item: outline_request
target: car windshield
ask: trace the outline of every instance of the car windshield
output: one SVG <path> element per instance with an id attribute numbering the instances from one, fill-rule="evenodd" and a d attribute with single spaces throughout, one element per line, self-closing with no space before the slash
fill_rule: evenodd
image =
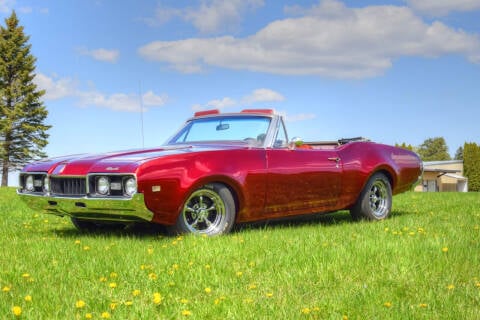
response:
<path id="1" fill-rule="evenodd" d="M 271 120 L 269 117 L 251 116 L 228 116 L 224 117 L 217 117 L 194 119 L 188 122 L 168 143 L 169 144 L 200 142 L 225 141 L 242 141 L 252 145 L 262 146 Z"/>

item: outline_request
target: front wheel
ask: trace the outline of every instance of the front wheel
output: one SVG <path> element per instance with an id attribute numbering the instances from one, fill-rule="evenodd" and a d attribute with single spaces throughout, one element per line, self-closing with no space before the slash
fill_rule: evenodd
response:
<path id="1" fill-rule="evenodd" d="M 235 219 L 236 210 L 233 196 L 230 190 L 222 184 L 213 183 L 204 186 L 194 191 L 185 202 L 177 219 L 176 224 L 170 229 L 174 233 L 183 233 L 204 234 L 212 236 L 227 233 L 232 229 Z"/>
<path id="2" fill-rule="evenodd" d="M 357 201 L 351 209 L 350 212 L 353 218 L 357 220 L 363 219 L 372 220 L 379 220 L 386 219 L 389 215 L 391 211 L 392 201 L 392 193 L 390 181 L 383 173 L 375 173 L 368 181 L 361 193 Z"/>

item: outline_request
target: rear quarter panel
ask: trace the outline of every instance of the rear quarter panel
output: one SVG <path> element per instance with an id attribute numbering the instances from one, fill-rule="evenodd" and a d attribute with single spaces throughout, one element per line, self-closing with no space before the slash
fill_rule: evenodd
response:
<path id="1" fill-rule="evenodd" d="M 343 177 L 343 188 L 340 202 L 347 208 L 353 205 L 370 177 L 377 172 L 384 172 L 388 177 L 392 185 L 392 193 L 395 194 L 409 190 L 421 174 L 421 162 L 418 156 L 414 152 L 396 147 L 370 142 L 352 142 L 338 148 L 338 152 L 342 161 L 344 174 Z"/>

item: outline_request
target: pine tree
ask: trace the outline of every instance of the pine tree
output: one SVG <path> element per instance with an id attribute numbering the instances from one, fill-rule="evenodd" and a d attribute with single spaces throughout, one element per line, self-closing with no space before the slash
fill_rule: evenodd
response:
<path id="1" fill-rule="evenodd" d="M 475 143 L 465 143 L 463 148 L 464 166 L 464 174 L 468 179 L 468 185 L 469 191 L 480 191 L 480 147 Z"/>
<path id="2" fill-rule="evenodd" d="M 457 160 L 463 160 L 463 147 L 460 146 L 457 150 L 455 154 L 455 155 L 454 159 Z"/>
<path id="3" fill-rule="evenodd" d="M 52 126 L 44 125 L 48 112 L 40 99 L 44 93 L 33 83 L 36 58 L 30 53 L 31 45 L 27 43 L 30 37 L 24 34 L 23 27 L 19 25 L 19 20 L 14 12 L 5 20 L 6 27 L 0 26 L 0 160 L 2 179 L 1 186 L 8 186 L 8 172 L 19 169 L 29 162 L 46 156 L 42 150 L 47 144 L 48 135 L 46 131 Z"/>

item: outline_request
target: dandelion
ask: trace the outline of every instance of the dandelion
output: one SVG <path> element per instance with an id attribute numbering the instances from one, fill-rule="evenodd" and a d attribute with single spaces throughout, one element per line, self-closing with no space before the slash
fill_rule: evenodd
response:
<path id="1" fill-rule="evenodd" d="M 132 306 L 133 305 L 133 301 L 127 300 L 129 301 L 125 301 L 124 304 L 126 306 Z"/>
<path id="2" fill-rule="evenodd" d="M 149 279 L 153 280 L 157 280 L 158 278 L 157 274 L 155 273 L 149 273 L 148 278 L 149 276 Z"/>
<path id="3" fill-rule="evenodd" d="M 207 287 L 204 289 L 205 293 L 210 294 L 212 291 L 213 290 L 209 287 Z"/>
<path id="4" fill-rule="evenodd" d="M 446 251 L 447 253 L 449 249 L 448 248 L 448 247 L 443 247 L 442 250 L 442 252 L 446 253 Z"/>
<path id="5" fill-rule="evenodd" d="M 419 306 L 421 308 L 426 308 L 428 305 L 425 303 L 420 303 Z"/>
<path id="6" fill-rule="evenodd" d="M 179 269 L 179 265 L 175 263 L 175 264 L 172 265 L 172 269 L 174 270 L 178 270 Z"/>
<path id="7" fill-rule="evenodd" d="M 111 272 L 110 274 L 110 278 L 117 278 L 118 276 L 119 275 L 115 272 Z"/>
<path id="8" fill-rule="evenodd" d="M 183 310 L 182 313 L 183 316 L 191 316 L 192 315 L 191 311 L 187 310 Z"/>
<path id="9" fill-rule="evenodd" d="M 107 280 L 107 278 L 102 276 L 103 277 L 100 277 L 99 281 L 102 282 L 106 282 Z"/>
<path id="10" fill-rule="evenodd" d="M 22 273 L 22 278 L 26 279 L 30 278 L 30 274 L 26 273 L 24 273 L 23 275 Z"/>
<path id="11" fill-rule="evenodd" d="M 17 317 L 19 317 L 22 313 L 22 311 L 21 307 L 17 306 L 14 306 L 12 309 L 13 314 Z"/>
<path id="12" fill-rule="evenodd" d="M 480 282 L 476 282 L 475 286 L 478 287 L 480 287 Z"/>
<path id="13" fill-rule="evenodd" d="M 269 298 L 273 297 L 273 293 L 269 292 L 267 294 L 266 292 L 266 297 Z"/>
<path id="14" fill-rule="evenodd" d="M 118 304 L 115 302 L 111 302 L 109 306 L 112 311 L 115 310 Z"/>
<path id="15" fill-rule="evenodd" d="M 243 272 L 239 271 L 237 273 L 236 271 L 236 276 L 239 277 L 241 277 L 243 274 Z"/>
<path id="16" fill-rule="evenodd" d="M 32 300 L 32 296 L 30 295 L 28 295 L 24 297 L 24 300 L 27 302 L 31 302 Z"/>
<path id="17" fill-rule="evenodd" d="M 111 316 L 109 312 L 102 312 L 101 317 L 103 319 L 109 319 Z"/>
<path id="18" fill-rule="evenodd" d="M 89 251 L 91 249 L 90 246 L 84 246 L 83 249 L 85 251 Z"/>
<path id="19" fill-rule="evenodd" d="M 76 300 L 75 307 L 79 309 L 81 308 L 84 308 L 86 305 L 86 303 L 82 300 L 78 300 L 77 302 Z"/>
<path id="20" fill-rule="evenodd" d="M 348 320 L 348 316 L 347 315 L 343 315 L 342 320 Z"/>
<path id="21" fill-rule="evenodd" d="M 117 283 L 115 282 L 111 282 L 110 284 L 109 282 L 109 287 L 113 289 L 117 287 Z"/>
<path id="22" fill-rule="evenodd" d="M 450 283 L 447 287 L 448 290 L 453 290 L 455 287 L 455 285 L 451 284 Z"/>
<path id="23" fill-rule="evenodd" d="M 255 290 L 257 287 L 257 285 L 253 283 L 252 283 L 248 285 L 248 289 L 251 290 Z"/>
<path id="24" fill-rule="evenodd" d="M 207 270 L 211 269 L 211 267 L 208 263 L 206 266 L 205 264 L 205 269 L 207 269 Z"/>
<path id="25" fill-rule="evenodd" d="M 150 255 L 154 253 L 154 252 L 153 248 L 148 248 L 147 251 L 148 254 Z"/>
<path id="26" fill-rule="evenodd" d="M 77 245 L 78 245 L 82 242 L 79 240 L 75 240 L 74 244 L 75 243 Z"/>
<path id="27" fill-rule="evenodd" d="M 8 286 L 5 286 L 1 289 L 3 290 L 1 291 L 6 293 L 10 291 L 12 289 Z"/>
<path id="28" fill-rule="evenodd" d="M 140 295 L 141 293 L 141 291 L 137 289 L 136 289 L 132 291 L 132 295 L 135 297 Z"/>
<path id="29" fill-rule="evenodd" d="M 182 299 L 179 301 L 183 304 L 188 304 L 189 302 L 189 300 L 187 299 Z"/>
<path id="30" fill-rule="evenodd" d="M 307 315 L 311 313 L 311 309 L 307 307 L 306 307 L 302 309 L 301 312 L 302 314 Z"/>
<path id="31" fill-rule="evenodd" d="M 92 313 L 86 313 L 85 316 L 86 319 L 92 319 L 93 317 Z"/>
<path id="32" fill-rule="evenodd" d="M 163 299 L 163 298 L 160 293 L 157 292 L 153 294 L 153 303 L 157 305 L 161 304 L 161 303 Z"/>
<path id="33" fill-rule="evenodd" d="M 388 308 L 392 307 L 392 303 L 387 301 L 387 302 L 384 303 L 384 306 Z"/>

